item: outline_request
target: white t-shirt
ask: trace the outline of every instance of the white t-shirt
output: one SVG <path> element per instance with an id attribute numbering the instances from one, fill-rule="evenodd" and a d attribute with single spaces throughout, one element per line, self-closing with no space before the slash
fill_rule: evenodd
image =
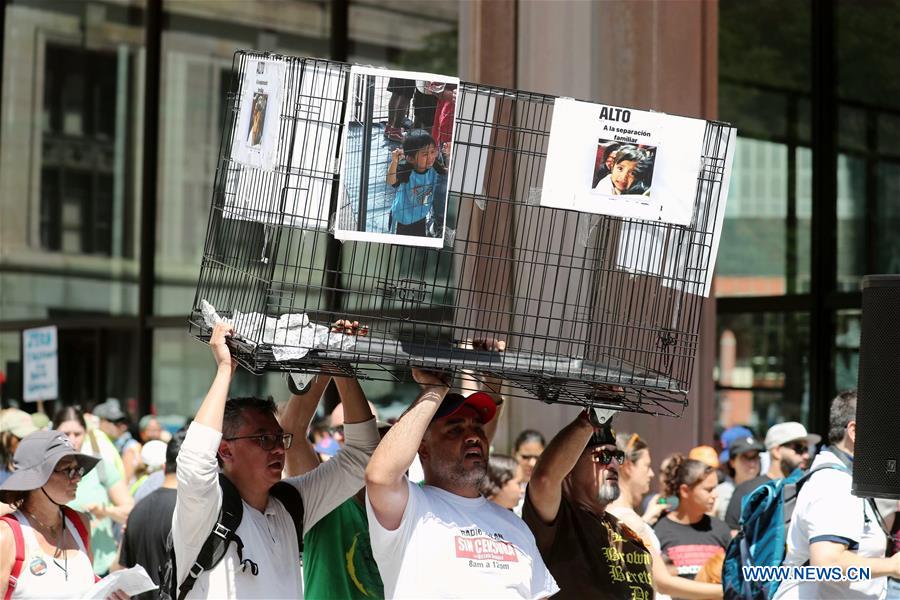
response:
<path id="1" fill-rule="evenodd" d="M 803 565 L 809 560 L 810 544 L 819 541 L 832 541 L 842 543 L 861 556 L 877 558 L 885 555 L 886 537 L 869 502 L 851 494 L 852 477 L 849 473 L 834 469 L 827 469 L 813 475 L 803 486 L 798 497 L 787 535 L 788 551 L 783 565 L 792 566 Z M 792 580 L 782 582 L 776 595 L 777 599 L 822 598 L 869 599 L 885 598 L 886 590 L 886 577 L 880 577 L 860 582 L 803 582 Z M 842 464 L 837 456 L 826 449 L 818 455 L 812 465 L 812 470 L 824 464 Z"/>
<path id="2" fill-rule="evenodd" d="M 385 530 L 375 517 L 367 495 L 366 502 L 372 550 L 383 580 L 386 598 L 512 598 L 535 599 L 548 597 L 560 590 L 540 556 L 533 535 L 524 522 L 509 511 L 483 498 L 465 498 L 432 486 L 420 487 L 408 481 L 409 499 L 399 527 L 393 531 Z"/>

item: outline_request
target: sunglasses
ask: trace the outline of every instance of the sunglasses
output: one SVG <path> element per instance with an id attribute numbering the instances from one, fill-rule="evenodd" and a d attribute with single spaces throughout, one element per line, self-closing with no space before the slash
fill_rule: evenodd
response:
<path id="1" fill-rule="evenodd" d="M 624 451 L 618 449 L 614 450 L 604 449 L 592 452 L 592 461 L 604 465 L 609 465 L 614 458 L 620 465 L 624 464 L 625 457 Z"/>
<path id="2" fill-rule="evenodd" d="M 809 453 L 809 449 L 807 444 L 802 442 L 795 442 L 787 444 L 782 444 L 782 447 L 791 449 L 796 453 L 801 455 Z"/>
<path id="3" fill-rule="evenodd" d="M 84 467 L 75 465 L 77 466 L 68 467 L 60 469 L 55 469 L 53 473 L 65 473 L 69 480 L 73 480 L 77 477 L 82 477 L 85 473 Z"/>
<path id="4" fill-rule="evenodd" d="M 271 451 L 276 445 L 280 445 L 286 450 L 290 448 L 292 444 L 293 434 L 289 433 L 281 433 L 279 434 L 265 434 L 246 436 L 240 436 L 224 438 L 227 441 L 233 441 L 243 439 L 250 439 L 255 440 L 264 451 Z"/>

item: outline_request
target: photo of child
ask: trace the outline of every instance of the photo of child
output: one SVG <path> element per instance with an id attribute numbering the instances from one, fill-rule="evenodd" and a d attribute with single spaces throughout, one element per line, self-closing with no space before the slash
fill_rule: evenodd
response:
<path id="1" fill-rule="evenodd" d="M 251 113 L 247 139 L 248 146 L 253 147 L 259 146 L 262 141 L 263 134 L 266 116 L 266 111 L 268 100 L 268 94 L 259 92 L 255 92 L 253 96 Z"/>
<path id="2" fill-rule="evenodd" d="M 656 146 L 625 144 L 617 141 L 600 139 L 598 142 L 592 188 L 593 192 L 605 195 L 637 195 L 650 196 L 656 152 Z"/>
<path id="3" fill-rule="evenodd" d="M 345 139 L 342 153 L 340 194 L 335 232 L 336 239 L 371 241 L 414 246 L 437 247 L 443 246 L 457 95 L 458 79 L 439 75 L 364 67 L 352 67 L 350 77 L 350 107 L 345 118 Z M 433 101 L 429 106 L 414 103 L 416 93 Z"/>
<path id="4" fill-rule="evenodd" d="M 391 160 L 387 171 L 386 182 L 396 190 L 391 209 L 391 219 L 394 233 L 398 235 L 429 236 L 434 237 L 434 228 L 427 228 L 427 218 L 434 209 L 437 193 L 442 183 L 445 191 L 447 172 L 445 165 L 449 164 L 449 143 L 445 142 L 442 151 L 438 153 L 435 140 L 430 134 L 420 128 L 410 132 L 404 139 L 401 147 L 394 150 L 391 154 Z"/>

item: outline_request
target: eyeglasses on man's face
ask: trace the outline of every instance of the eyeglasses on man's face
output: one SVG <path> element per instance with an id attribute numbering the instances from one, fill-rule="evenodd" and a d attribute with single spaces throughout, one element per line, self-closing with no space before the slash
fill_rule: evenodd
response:
<path id="1" fill-rule="evenodd" d="M 602 449 L 593 451 L 591 455 L 592 461 L 604 465 L 609 465 L 614 458 L 620 466 L 624 463 L 625 455 L 624 451 L 618 449 L 614 450 L 604 448 Z"/>
<path id="2" fill-rule="evenodd" d="M 69 480 L 82 477 L 85 473 L 84 467 L 77 465 L 65 467 L 56 469 L 55 468 L 54 473 L 58 473 L 65 474 Z"/>
<path id="3" fill-rule="evenodd" d="M 255 440 L 264 451 L 271 451 L 276 445 L 280 445 L 286 450 L 290 448 L 292 444 L 293 434 L 289 433 L 279 433 L 277 434 L 263 434 L 223 438 L 227 441 L 233 441 L 243 439 L 248 439 Z"/>

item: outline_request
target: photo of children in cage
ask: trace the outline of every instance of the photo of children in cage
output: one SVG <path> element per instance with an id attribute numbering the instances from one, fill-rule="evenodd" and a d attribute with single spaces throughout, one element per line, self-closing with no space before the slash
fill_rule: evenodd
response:
<path id="1" fill-rule="evenodd" d="M 247 137 L 247 146 L 254 147 L 261 145 L 263 134 L 266 116 L 266 111 L 268 100 L 268 94 L 257 92 L 253 96 L 250 120 Z"/>
<path id="2" fill-rule="evenodd" d="M 439 76 L 355 67 L 351 72 L 351 97 L 342 165 L 342 191 L 335 234 L 337 238 L 434 247 L 442 247 L 444 231 L 458 80 Z M 399 75 L 427 75 L 430 79 L 413 79 Z"/>
<path id="3" fill-rule="evenodd" d="M 653 146 L 630 144 L 617 141 L 600 139 L 597 146 L 592 187 L 594 193 L 613 196 L 622 195 L 640 195 L 649 197 L 657 148 Z"/>

